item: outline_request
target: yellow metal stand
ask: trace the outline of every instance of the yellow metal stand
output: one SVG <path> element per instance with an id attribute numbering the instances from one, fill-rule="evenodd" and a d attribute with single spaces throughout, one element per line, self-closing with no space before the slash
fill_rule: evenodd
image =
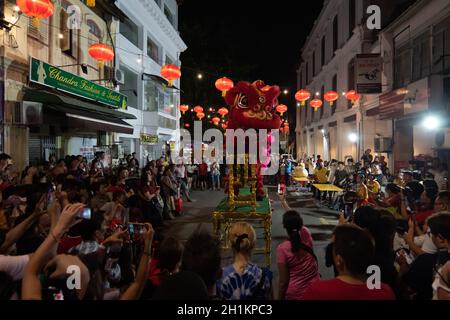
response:
<path id="1" fill-rule="evenodd" d="M 245 154 L 245 165 L 228 165 L 228 198 L 222 201 L 213 213 L 213 219 L 214 231 L 221 241 L 225 250 L 230 249 L 229 244 L 229 230 L 232 224 L 238 221 L 245 221 L 263 228 L 263 237 L 265 243 L 263 247 L 255 248 L 254 252 L 260 252 L 265 254 L 266 265 L 270 267 L 271 261 L 271 238 L 272 210 L 270 202 L 267 197 L 261 201 L 256 201 L 256 185 L 257 181 L 256 174 L 257 164 L 249 164 L 249 156 Z M 239 195 L 235 195 L 235 189 L 239 189 Z"/>

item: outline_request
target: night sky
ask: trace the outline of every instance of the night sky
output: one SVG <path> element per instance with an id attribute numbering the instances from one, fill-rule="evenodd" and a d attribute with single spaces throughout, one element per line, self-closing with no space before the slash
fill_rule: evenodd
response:
<path id="1" fill-rule="evenodd" d="M 215 79 L 226 76 L 236 82 L 241 80 L 252 81 L 260 79 L 271 85 L 277 84 L 283 89 L 290 89 L 290 95 L 279 100 L 289 106 L 295 105 L 294 95 L 296 90 L 296 70 L 300 57 L 300 51 L 323 5 L 323 0 L 296 1 L 288 0 L 273 1 L 237 0 L 220 1 L 202 0 L 183 0 L 179 8 L 179 31 L 188 48 L 181 56 L 183 76 L 181 85 L 184 92 L 181 102 L 189 104 L 213 105 L 223 103 L 214 86 Z M 200 71 L 204 76 L 202 81 L 197 80 L 196 76 Z"/>

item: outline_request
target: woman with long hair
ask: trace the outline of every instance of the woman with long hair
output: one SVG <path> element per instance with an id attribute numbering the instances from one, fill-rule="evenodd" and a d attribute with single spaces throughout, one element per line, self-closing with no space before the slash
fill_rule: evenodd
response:
<path id="1" fill-rule="evenodd" d="M 287 211 L 283 217 L 283 225 L 288 235 L 289 240 L 280 244 L 277 249 L 277 260 L 279 272 L 279 299 L 294 300 L 301 300 L 304 293 L 311 283 L 320 279 L 317 260 L 313 250 L 313 243 L 311 235 L 308 229 L 303 225 L 303 221 L 300 215 L 297 211 Z"/>

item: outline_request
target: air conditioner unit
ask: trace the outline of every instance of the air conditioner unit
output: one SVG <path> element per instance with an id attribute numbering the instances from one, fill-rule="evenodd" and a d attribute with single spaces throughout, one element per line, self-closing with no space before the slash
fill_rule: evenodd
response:
<path id="1" fill-rule="evenodd" d="M 38 125 L 43 124 L 42 104 L 40 103 L 24 101 L 15 105 L 14 111 L 12 115 L 12 124 Z"/>
<path id="2" fill-rule="evenodd" d="M 392 152 L 392 147 L 393 145 L 392 140 L 391 138 L 387 138 L 379 137 L 374 139 L 374 146 L 375 152 Z"/>
<path id="3" fill-rule="evenodd" d="M 121 69 L 116 69 L 115 72 L 115 81 L 119 84 L 124 84 L 125 79 L 124 79 L 125 77 L 123 71 L 119 70 Z"/>
<path id="4" fill-rule="evenodd" d="M 109 81 L 115 82 L 115 84 L 124 84 L 124 73 L 120 69 L 116 69 L 112 67 L 108 66 L 104 66 L 104 80 Z"/>

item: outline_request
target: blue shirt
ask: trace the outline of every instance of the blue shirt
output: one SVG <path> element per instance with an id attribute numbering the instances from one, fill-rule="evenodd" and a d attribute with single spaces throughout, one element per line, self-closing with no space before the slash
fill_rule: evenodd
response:
<path id="1" fill-rule="evenodd" d="M 221 299 L 228 300 L 248 300 L 253 298 L 258 286 L 261 288 L 266 299 L 271 299 L 271 294 L 272 272 L 266 268 L 261 268 L 254 264 L 250 263 L 241 275 L 236 272 L 233 265 L 228 266 L 223 269 L 223 275 L 221 280 L 217 284 L 217 294 Z M 262 285 L 260 285 L 263 273 L 264 273 L 264 281 Z"/>

